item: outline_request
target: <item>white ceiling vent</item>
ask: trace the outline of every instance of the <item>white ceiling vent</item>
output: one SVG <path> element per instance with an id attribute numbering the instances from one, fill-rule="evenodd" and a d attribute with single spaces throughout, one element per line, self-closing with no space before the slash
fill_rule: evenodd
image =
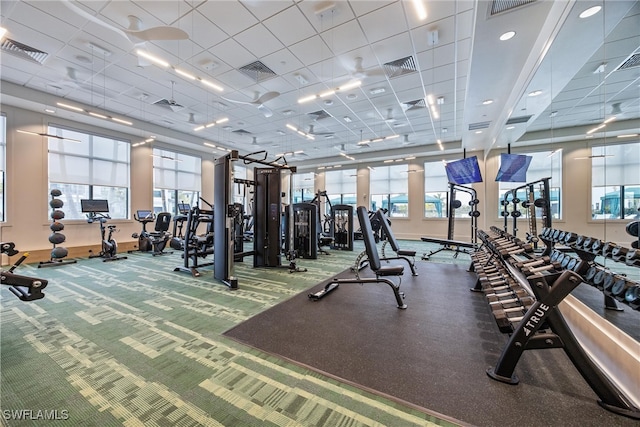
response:
<path id="1" fill-rule="evenodd" d="M 395 77 L 406 74 L 412 73 L 417 71 L 414 59 L 412 56 L 408 56 L 383 64 L 383 68 L 386 75 L 390 78 Z"/>
<path id="2" fill-rule="evenodd" d="M 313 118 L 315 121 L 327 118 L 332 117 L 326 110 L 318 110 L 320 111 L 311 112 L 306 114 Z"/>
<path id="3" fill-rule="evenodd" d="M 522 6 L 528 4 L 535 2 L 537 0 L 494 0 L 491 5 L 490 14 L 491 16 L 505 12 Z"/>
<path id="4" fill-rule="evenodd" d="M 249 135 L 252 133 L 248 131 L 243 129 L 236 129 L 238 130 L 234 130 L 231 132 L 237 134 L 242 135 Z"/>
<path id="5" fill-rule="evenodd" d="M 420 99 L 406 102 L 402 103 L 402 105 L 405 111 L 410 111 L 425 108 L 426 106 L 425 100 L 422 98 Z"/>
<path id="6" fill-rule="evenodd" d="M 163 98 L 153 103 L 153 105 L 156 105 L 163 108 L 168 109 L 174 112 L 180 111 L 185 107 L 179 104 L 174 100 L 173 99 L 169 100 Z"/>
<path id="7" fill-rule="evenodd" d="M 259 60 L 239 68 L 238 71 L 250 78 L 257 83 L 263 82 L 276 76 L 276 73 Z"/>
<path id="8" fill-rule="evenodd" d="M 490 121 L 486 121 L 484 122 L 480 122 L 469 124 L 469 131 L 483 129 L 488 128 L 491 122 Z"/>
<path id="9" fill-rule="evenodd" d="M 2 42 L 0 49 L 4 52 L 12 54 L 26 60 L 40 64 L 42 64 L 48 56 L 48 53 L 39 50 L 34 48 L 10 39 L 6 37 Z"/>
<path id="10" fill-rule="evenodd" d="M 531 120 L 532 115 L 527 115 L 525 116 L 521 116 L 513 117 L 508 119 L 505 124 L 508 125 L 525 123 L 529 121 L 530 118 Z"/>
<path id="11" fill-rule="evenodd" d="M 614 71 L 617 71 L 636 67 L 640 66 L 640 51 L 637 51 L 633 53 L 620 64 Z"/>

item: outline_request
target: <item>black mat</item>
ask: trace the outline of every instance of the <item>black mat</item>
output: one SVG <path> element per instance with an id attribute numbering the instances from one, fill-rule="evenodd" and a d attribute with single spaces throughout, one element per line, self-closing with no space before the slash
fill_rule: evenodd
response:
<path id="1" fill-rule="evenodd" d="M 513 386 L 491 380 L 484 371 L 494 365 L 508 337 L 498 331 L 483 295 L 470 292 L 476 277 L 458 265 L 419 263 L 419 277 L 403 276 L 402 289 L 406 295 L 407 310 L 397 309 L 391 288 L 380 284 L 344 284 L 320 301 L 312 302 L 304 292 L 256 316 L 226 332 L 227 336 L 269 353 L 278 355 L 316 370 L 423 408 L 478 426 L 560 425 L 567 426 L 638 426 L 637 422 L 602 409 L 597 403 L 597 398 L 561 349 L 526 351 L 516 370 L 521 384 Z M 353 276 L 348 271 L 343 276 Z"/>

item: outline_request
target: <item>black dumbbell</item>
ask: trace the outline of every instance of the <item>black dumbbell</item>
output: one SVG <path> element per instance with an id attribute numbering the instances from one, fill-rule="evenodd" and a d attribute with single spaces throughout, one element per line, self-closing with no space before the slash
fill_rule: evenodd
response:
<path id="1" fill-rule="evenodd" d="M 626 258 L 626 256 L 629 250 L 628 248 L 621 246 L 616 246 L 612 251 L 611 255 L 613 259 L 620 262 L 624 262 Z"/>
<path id="2" fill-rule="evenodd" d="M 633 249 L 628 251 L 625 257 L 625 262 L 627 265 L 636 266 L 640 266 L 640 249 Z"/>
<path id="3" fill-rule="evenodd" d="M 578 236 L 576 233 L 571 232 L 567 232 L 565 235 L 564 242 L 565 244 L 569 245 L 575 242 Z"/>
<path id="4" fill-rule="evenodd" d="M 523 268 L 524 267 L 536 266 L 544 263 L 548 263 L 552 261 L 552 260 L 553 259 L 548 256 L 541 256 L 543 257 L 535 258 L 530 260 L 519 262 L 515 262 L 514 261 L 513 266 L 519 269 Z"/>
<path id="5" fill-rule="evenodd" d="M 615 298 L 621 302 L 625 300 L 625 295 L 627 288 L 630 288 L 633 284 L 633 283 L 622 278 L 615 282 L 611 289 L 611 293 Z"/>
<path id="6" fill-rule="evenodd" d="M 611 242 L 605 242 L 601 248 L 601 252 L 602 256 L 607 257 L 613 256 L 612 255 L 613 250 L 618 246 L 615 243 Z"/>
<path id="7" fill-rule="evenodd" d="M 603 288 L 604 281 L 607 273 L 605 270 L 599 270 L 595 275 L 593 279 L 593 285 L 600 289 L 604 289 Z"/>
<path id="8" fill-rule="evenodd" d="M 493 307 L 496 307 L 505 309 L 523 306 L 528 304 L 531 305 L 535 302 L 534 298 L 530 296 L 524 296 L 520 298 L 514 298 L 489 302 L 489 303 L 493 311 Z"/>
<path id="9" fill-rule="evenodd" d="M 634 285 L 626 289 L 625 295 L 625 299 L 626 303 L 630 305 L 634 310 L 640 310 L 640 285 Z"/>
<path id="10" fill-rule="evenodd" d="M 594 266 L 590 266 L 586 273 L 585 272 L 584 280 L 589 284 L 593 284 L 593 280 L 598 272 L 598 268 Z"/>
<path id="11" fill-rule="evenodd" d="M 492 302 L 497 301 L 502 301 L 517 297 L 518 298 L 527 296 L 528 294 L 526 290 L 522 288 L 518 289 L 510 289 L 497 292 L 493 293 L 486 293 L 485 295 L 488 301 Z"/>
<path id="12" fill-rule="evenodd" d="M 586 236 L 580 235 L 578 235 L 574 243 L 577 248 L 582 248 L 584 244 L 584 242 L 587 238 Z"/>
<path id="13" fill-rule="evenodd" d="M 568 265 L 571 261 L 574 258 L 568 255 L 566 255 L 560 264 L 561 268 L 565 269 L 569 268 Z"/>

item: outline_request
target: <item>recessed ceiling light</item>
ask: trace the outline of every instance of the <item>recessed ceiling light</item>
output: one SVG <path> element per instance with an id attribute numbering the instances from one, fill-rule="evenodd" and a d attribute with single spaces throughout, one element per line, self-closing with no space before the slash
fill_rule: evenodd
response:
<path id="1" fill-rule="evenodd" d="M 348 116 L 344 116 L 343 119 L 345 122 L 350 123 L 352 122 L 352 119 Z"/>
<path id="2" fill-rule="evenodd" d="M 492 99 L 489 99 L 485 100 L 481 103 L 484 105 L 488 105 L 493 103 L 494 101 Z"/>
<path id="3" fill-rule="evenodd" d="M 506 41 L 512 38 L 516 35 L 516 32 L 514 31 L 509 31 L 504 33 L 498 38 L 502 41 Z"/>
<path id="4" fill-rule="evenodd" d="M 507 130 L 511 130 L 515 128 L 515 126 L 507 126 L 506 128 Z"/>
<path id="5" fill-rule="evenodd" d="M 52 114 L 56 112 L 56 110 L 51 108 L 45 108 L 44 111 L 48 113 Z"/>
<path id="6" fill-rule="evenodd" d="M 558 112 L 559 111 L 552 111 L 549 115 L 549 117 L 553 117 L 557 116 Z"/>
<path id="7" fill-rule="evenodd" d="M 531 92 L 528 94 L 528 96 L 533 97 L 540 95 L 543 92 L 540 90 L 536 90 Z"/>
<path id="8" fill-rule="evenodd" d="M 385 92 L 385 88 L 375 88 L 370 90 L 370 94 L 373 95 L 383 93 Z"/>
<path id="9" fill-rule="evenodd" d="M 345 97 L 349 100 L 353 100 L 357 99 L 357 94 L 356 94 L 350 93 L 352 94 L 349 94 Z"/>
<path id="10" fill-rule="evenodd" d="M 601 10 L 601 6 L 594 6 L 592 7 L 587 9 L 580 13 L 579 17 L 582 18 L 587 18 L 592 16 L 596 14 Z"/>
<path id="11" fill-rule="evenodd" d="M 478 130 L 474 133 L 478 134 L 482 134 L 482 130 Z"/>

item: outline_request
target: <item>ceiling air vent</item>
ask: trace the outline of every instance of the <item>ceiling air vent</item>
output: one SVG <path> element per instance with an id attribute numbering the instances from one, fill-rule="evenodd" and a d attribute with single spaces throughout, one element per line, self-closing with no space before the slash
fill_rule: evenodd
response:
<path id="1" fill-rule="evenodd" d="M 34 48 L 10 39 L 6 38 L 2 42 L 0 49 L 5 52 L 15 55 L 23 59 L 31 61 L 40 64 L 42 64 L 48 56 L 48 53 L 39 50 Z"/>
<path id="2" fill-rule="evenodd" d="M 325 110 L 321 110 L 317 111 L 308 113 L 307 114 L 312 117 L 315 121 L 327 118 L 332 116 Z"/>
<path id="3" fill-rule="evenodd" d="M 404 58 L 399 59 L 383 64 L 383 68 L 386 75 L 390 78 L 395 77 L 406 74 L 417 72 L 415 62 L 412 56 L 409 56 Z"/>
<path id="4" fill-rule="evenodd" d="M 410 111 L 418 109 L 425 108 L 426 106 L 425 100 L 422 98 L 420 99 L 406 102 L 402 103 L 403 106 L 405 111 Z"/>
<path id="5" fill-rule="evenodd" d="M 636 67 L 640 66 L 640 52 L 634 52 L 619 65 L 614 71 L 617 71 Z"/>
<path id="6" fill-rule="evenodd" d="M 159 106 L 159 107 L 171 110 L 171 111 L 176 112 L 181 110 L 185 107 L 179 104 L 174 100 L 173 99 L 169 100 L 163 98 L 153 103 L 153 105 Z"/>
<path id="7" fill-rule="evenodd" d="M 231 132 L 240 135 L 249 135 L 252 133 L 243 129 L 236 129 L 238 130 L 234 130 Z"/>
<path id="8" fill-rule="evenodd" d="M 263 82 L 276 76 L 276 73 L 273 71 L 260 61 L 256 61 L 238 69 L 239 71 L 250 78 L 257 83 Z"/>
<path id="9" fill-rule="evenodd" d="M 506 125 L 519 124 L 528 122 L 532 115 L 527 115 L 529 116 L 523 116 L 513 117 L 507 120 Z"/>
<path id="10" fill-rule="evenodd" d="M 535 2 L 537 0 L 494 0 L 492 3 L 490 12 L 491 16 L 505 12 L 527 4 Z"/>
<path id="11" fill-rule="evenodd" d="M 478 130 L 488 128 L 491 122 L 490 121 L 486 121 L 484 122 L 480 122 L 469 124 L 469 131 L 476 130 Z"/>

